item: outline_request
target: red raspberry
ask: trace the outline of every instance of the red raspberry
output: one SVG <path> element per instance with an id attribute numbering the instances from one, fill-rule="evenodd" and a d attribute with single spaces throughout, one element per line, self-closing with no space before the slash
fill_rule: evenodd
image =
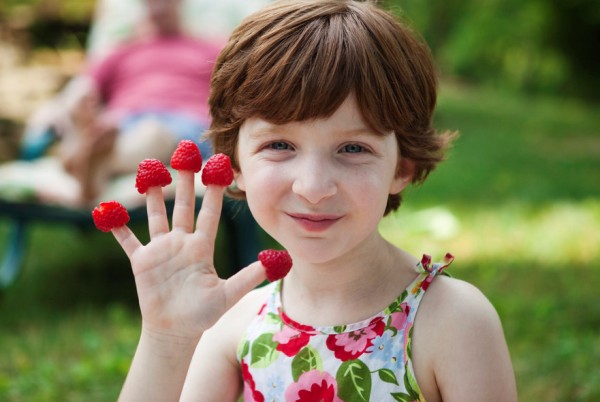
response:
<path id="1" fill-rule="evenodd" d="M 156 159 L 146 159 L 139 163 L 135 186 L 140 194 L 146 193 L 149 187 L 158 186 L 163 187 L 170 184 L 172 180 L 170 173 L 162 162 Z"/>
<path id="2" fill-rule="evenodd" d="M 265 268 L 267 278 L 271 283 L 286 276 L 292 267 L 293 262 L 289 254 L 286 250 L 279 250 L 269 249 L 261 251 L 258 255 L 258 258 Z"/>
<path id="3" fill-rule="evenodd" d="M 170 164 L 173 169 L 179 170 L 192 171 L 196 173 L 200 171 L 202 167 L 202 157 L 198 145 L 194 142 L 190 140 L 182 140 L 178 145 L 171 158 Z"/>
<path id="4" fill-rule="evenodd" d="M 116 201 L 109 201 L 107 202 L 102 202 L 92 211 L 92 215 L 96 228 L 104 232 L 108 232 L 115 228 L 126 225 L 130 219 L 128 212 L 123 205 Z"/>
<path id="5" fill-rule="evenodd" d="M 219 153 L 212 156 L 208 159 L 202 171 L 202 181 L 204 185 L 210 185 L 229 186 L 233 180 L 233 171 L 231 165 L 230 159 L 227 155 Z"/>

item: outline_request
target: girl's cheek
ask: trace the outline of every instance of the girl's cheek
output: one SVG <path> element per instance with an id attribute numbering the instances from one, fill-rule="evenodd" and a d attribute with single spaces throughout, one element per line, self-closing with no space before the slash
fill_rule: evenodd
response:
<path id="1" fill-rule="evenodd" d="M 245 176 L 245 183 L 249 190 L 255 193 L 261 194 L 266 197 L 282 185 L 282 183 L 286 180 L 287 174 L 285 169 L 278 168 L 274 166 L 263 166 L 260 168 L 250 170 Z"/>

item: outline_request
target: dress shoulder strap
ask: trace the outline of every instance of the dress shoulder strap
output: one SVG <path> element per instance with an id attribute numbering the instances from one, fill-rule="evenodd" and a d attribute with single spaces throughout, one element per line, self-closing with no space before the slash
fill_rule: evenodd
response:
<path id="1" fill-rule="evenodd" d="M 410 309 L 412 318 L 416 315 L 418 307 L 422 299 L 430 285 L 437 276 L 441 275 L 450 276 L 445 270 L 452 262 L 454 258 L 450 253 L 447 253 L 442 261 L 443 262 L 432 263 L 431 257 L 425 253 L 417 266 L 420 273 L 408 290 L 408 294 L 406 301 Z"/>

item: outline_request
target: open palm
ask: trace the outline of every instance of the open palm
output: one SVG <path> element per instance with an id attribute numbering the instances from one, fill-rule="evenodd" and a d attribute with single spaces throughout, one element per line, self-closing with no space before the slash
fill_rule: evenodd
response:
<path id="1" fill-rule="evenodd" d="M 256 261 L 227 280 L 218 277 L 213 263 L 214 247 L 221 211 L 224 188 L 211 185 L 207 187 L 201 209 L 196 220 L 194 214 L 194 177 L 192 172 L 179 171 L 171 230 L 169 224 L 161 187 L 149 187 L 146 197 L 150 238 L 149 244 L 143 245 L 128 227 L 113 229 L 113 234 L 129 258 L 133 269 L 144 326 L 146 330 L 162 334 L 197 338 L 202 332 L 210 327 L 236 302 L 265 279 L 265 274 L 261 264 Z"/>

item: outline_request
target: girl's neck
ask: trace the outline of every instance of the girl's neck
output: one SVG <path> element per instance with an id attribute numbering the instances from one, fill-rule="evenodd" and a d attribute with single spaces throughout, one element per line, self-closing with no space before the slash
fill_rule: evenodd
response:
<path id="1" fill-rule="evenodd" d="M 306 325 L 319 326 L 329 326 L 353 323 L 366 319 L 387 307 L 406 287 L 415 278 L 417 259 L 404 251 L 392 245 L 378 235 L 369 244 L 354 252 L 328 264 L 312 265 L 301 261 L 295 264 L 294 268 L 286 278 L 282 290 L 282 301 L 284 310 L 293 319 Z"/>

